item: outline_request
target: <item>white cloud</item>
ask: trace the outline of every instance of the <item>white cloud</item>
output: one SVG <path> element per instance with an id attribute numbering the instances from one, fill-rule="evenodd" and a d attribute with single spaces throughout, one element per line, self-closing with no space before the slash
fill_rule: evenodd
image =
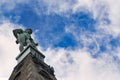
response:
<path id="1" fill-rule="evenodd" d="M 73 79 L 78 80 L 102 80 L 100 79 L 105 80 L 119 80 L 120 78 L 120 72 L 118 68 L 116 67 L 120 64 L 116 64 L 113 59 L 112 61 L 112 56 L 110 55 L 106 55 L 109 53 L 103 53 L 103 55 L 97 59 L 92 58 L 90 55 L 90 53 L 83 49 L 77 49 L 73 51 L 73 50 L 57 49 L 50 49 L 50 48 L 45 52 L 44 52 L 46 56 L 46 62 L 49 63 L 54 66 L 56 75 L 58 80 L 75 80 Z M 68 52 L 74 62 L 72 63 L 70 63 L 67 56 L 66 55 Z"/>
<path id="2" fill-rule="evenodd" d="M 118 36 L 120 33 L 120 25 L 119 20 L 120 22 L 120 17 L 119 13 L 120 15 L 120 9 L 119 11 L 120 6 L 119 3 L 120 5 L 120 0 L 91 0 L 93 1 L 89 0 L 87 0 L 81 1 L 83 0 L 78 0 L 78 1 L 77 5 L 73 8 L 75 12 L 76 11 L 79 10 L 80 6 L 81 8 L 81 4 L 83 6 L 90 11 L 93 15 L 96 20 L 97 18 L 99 22 L 100 23 L 96 26 L 103 29 L 108 33 L 114 36 Z M 106 18 L 110 19 L 111 23 L 112 24 L 108 25 L 105 24 L 103 19 L 104 19 Z M 82 3 L 83 1 L 83 5 Z"/>
<path id="3" fill-rule="evenodd" d="M 107 0 L 110 10 L 109 15 L 110 20 L 112 21 L 112 25 L 110 26 L 111 30 L 115 33 L 112 34 L 116 35 L 119 35 L 120 33 L 120 9 L 119 11 L 120 6 L 119 3 L 120 5 L 120 0 Z"/>
<path id="4" fill-rule="evenodd" d="M 15 39 L 12 32 L 13 29 L 17 27 L 15 26 L 19 27 L 21 26 L 15 25 L 7 21 L 4 21 L 3 24 L 0 24 L 0 52 L 1 50 L 0 57 L 0 80 L 7 80 L 16 64 L 16 63 L 15 59 L 18 54 L 19 54 L 18 45 L 15 44 Z"/>

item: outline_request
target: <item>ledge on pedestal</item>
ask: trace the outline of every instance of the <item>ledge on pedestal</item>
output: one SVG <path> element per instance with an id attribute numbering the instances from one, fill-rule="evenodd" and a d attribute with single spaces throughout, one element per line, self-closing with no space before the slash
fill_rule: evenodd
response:
<path id="1" fill-rule="evenodd" d="M 34 56 L 38 59 L 44 62 L 44 60 L 45 56 L 40 52 L 34 48 L 30 45 L 28 45 L 16 58 L 17 62 L 20 63 L 28 54 L 32 54 Z"/>

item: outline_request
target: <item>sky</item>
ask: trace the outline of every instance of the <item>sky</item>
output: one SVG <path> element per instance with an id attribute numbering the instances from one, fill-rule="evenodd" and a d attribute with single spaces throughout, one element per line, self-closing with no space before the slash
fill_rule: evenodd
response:
<path id="1" fill-rule="evenodd" d="M 17 61 L 15 60 L 16 56 L 20 53 L 18 47 L 20 46 L 15 43 L 16 38 L 13 35 L 12 30 L 21 28 L 24 29 L 30 28 L 34 31 L 33 32 L 32 36 L 34 39 L 39 45 L 38 47 L 40 51 L 41 52 L 46 56 L 45 61 L 48 64 L 54 67 L 57 80 L 120 80 L 120 0 L 0 0 L 0 80 L 8 80 L 12 71 L 17 64 Z"/>

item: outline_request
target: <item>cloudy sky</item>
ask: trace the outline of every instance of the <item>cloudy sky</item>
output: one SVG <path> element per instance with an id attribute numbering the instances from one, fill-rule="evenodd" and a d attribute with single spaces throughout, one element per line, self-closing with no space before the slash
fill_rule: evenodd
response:
<path id="1" fill-rule="evenodd" d="M 58 80 L 120 80 L 120 0 L 0 0 L 0 80 L 8 80 L 9 77 L 13 69 L 17 63 L 15 59 L 16 57 L 19 53 L 18 45 L 15 44 L 15 38 L 13 35 L 12 30 L 18 28 L 27 29 L 25 28 L 30 28 L 34 31 L 32 36 L 35 40 L 35 41 L 39 43 L 39 48 L 42 53 L 46 56 L 45 63 L 49 64 L 55 68 L 55 74 Z"/>

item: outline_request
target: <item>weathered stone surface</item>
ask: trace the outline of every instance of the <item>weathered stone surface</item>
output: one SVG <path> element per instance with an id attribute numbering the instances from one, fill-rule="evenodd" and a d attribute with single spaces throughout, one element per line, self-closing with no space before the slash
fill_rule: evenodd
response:
<path id="1" fill-rule="evenodd" d="M 21 62 L 17 64 L 17 65 L 14 69 L 9 79 L 10 80 L 57 80 L 55 77 L 54 73 L 54 69 L 48 65 L 43 61 L 39 59 L 34 55 L 30 52 Z"/>

